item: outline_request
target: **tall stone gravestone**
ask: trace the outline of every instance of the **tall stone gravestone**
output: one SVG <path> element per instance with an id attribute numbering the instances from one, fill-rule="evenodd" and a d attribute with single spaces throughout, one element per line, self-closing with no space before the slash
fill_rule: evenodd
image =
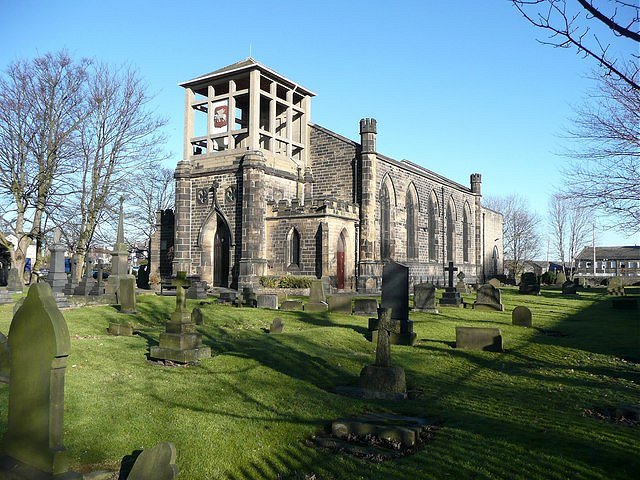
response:
<path id="1" fill-rule="evenodd" d="M 127 314 L 133 314 L 137 313 L 136 309 L 135 282 L 135 278 L 131 275 L 120 277 L 120 285 L 117 294 L 117 299 L 120 306 L 120 313 Z"/>
<path id="2" fill-rule="evenodd" d="M 0 477 L 5 478 L 1 473 L 3 469 L 11 479 L 14 472 L 19 471 L 23 478 L 54 479 L 81 479 L 81 475 L 70 472 L 63 441 L 64 381 L 67 358 L 70 352 L 70 341 L 68 329 L 63 316 L 57 307 L 50 286 L 46 283 L 38 283 L 31 286 L 24 303 L 14 316 L 9 333 L 9 349 L 11 353 L 11 376 L 8 407 L 8 427 L 2 442 L 3 457 L 0 461 Z"/>
<path id="3" fill-rule="evenodd" d="M 54 295 L 58 293 L 63 293 L 64 288 L 67 281 L 67 276 L 65 270 L 65 259 L 64 255 L 65 249 L 65 245 L 61 241 L 61 232 L 59 227 L 56 227 L 54 233 L 53 243 L 50 247 L 50 260 L 51 262 L 47 281 L 50 285 Z"/>
<path id="4" fill-rule="evenodd" d="M 537 277 L 534 272 L 526 272 L 522 274 L 519 289 L 519 294 L 540 295 L 540 286 L 538 282 Z"/>
<path id="5" fill-rule="evenodd" d="M 390 337 L 395 327 L 392 318 L 392 309 L 388 308 L 378 308 L 378 320 L 377 324 L 378 328 L 376 354 L 376 359 L 375 364 L 365 366 L 360 373 L 359 385 L 363 391 L 365 398 L 402 399 L 406 398 L 406 382 L 404 369 L 398 366 L 391 365 L 390 357 L 391 349 L 391 341 Z"/>
<path id="6" fill-rule="evenodd" d="M 86 296 L 90 294 L 94 287 L 95 283 L 94 279 L 92 277 L 92 267 L 93 263 L 91 259 L 86 258 L 84 264 L 85 269 L 84 274 L 80 282 L 74 291 L 74 295 L 81 295 Z"/>
<path id="7" fill-rule="evenodd" d="M 8 273 L 7 282 L 7 290 L 10 292 L 22 292 L 24 286 L 19 278 L 18 271 L 16 268 L 11 268 Z"/>
<path id="8" fill-rule="evenodd" d="M 324 285 L 322 280 L 313 280 L 311 284 L 310 291 L 310 295 L 309 302 L 305 303 L 303 307 L 304 311 L 328 311 L 328 306 L 324 290 Z"/>
<path id="9" fill-rule="evenodd" d="M 180 271 L 172 282 L 176 287 L 176 308 L 166 326 L 166 332 L 161 333 L 158 346 L 150 347 L 150 358 L 165 360 L 181 363 L 194 363 L 203 358 L 208 358 L 212 355 L 209 347 L 202 346 L 202 335 L 196 331 L 196 326 L 192 319 L 191 313 L 186 308 L 186 300 L 185 287 L 190 283 L 186 278 L 186 272 Z"/>
<path id="10" fill-rule="evenodd" d="M 484 284 L 478 288 L 476 299 L 473 305 L 473 309 L 496 311 L 503 311 L 504 308 L 501 302 L 501 293 L 499 289 L 490 284 Z"/>
<path id="11" fill-rule="evenodd" d="M 416 342 L 416 334 L 413 330 L 413 322 L 409 320 L 409 301 L 408 297 L 409 287 L 409 276 L 408 267 L 402 264 L 394 262 L 389 262 L 383 266 L 381 308 L 387 308 L 391 309 L 391 319 L 390 338 L 391 344 L 412 345 Z M 378 333 L 378 318 L 369 318 L 369 327 L 372 342 L 376 342 Z"/>
<path id="12" fill-rule="evenodd" d="M 98 259 L 97 264 L 96 282 L 95 282 L 93 287 L 91 291 L 90 290 L 90 295 L 101 296 L 105 295 L 106 291 L 105 292 L 104 271 L 104 265 L 102 259 Z M 93 272 L 91 275 L 93 276 Z"/>
<path id="13" fill-rule="evenodd" d="M 67 280 L 64 291 L 65 295 L 73 295 L 76 287 L 77 287 L 78 283 L 76 279 L 77 272 L 78 266 L 78 262 L 75 256 L 71 258 L 70 265 L 70 275 Z"/>
<path id="14" fill-rule="evenodd" d="M 124 198 L 122 195 L 119 200 L 120 202 L 120 208 L 116 242 L 113 248 L 111 262 L 111 274 L 110 274 L 106 290 L 108 294 L 116 294 L 119 285 L 120 277 L 128 276 L 128 249 L 124 239 L 124 210 L 123 206 Z"/>
<path id="15" fill-rule="evenodd" d="M 436 306 L 436 288 L 433 284 L 427 283 L 422 283 L 414 285 L 414 311 L 433 313 L 438 313 Z"/>
<path id="16" fill-rule="evenodd" d="M 469 293 L 468 288 L 464 281 L 464 279 L 466 276 L 464 272 L 460 271 L 457 276 L 458 280 L 456 284 L 456 289 L 460 294 L 464 294 Z"/>
<path id="17" fill-rule="evenodd" d="M 444 268 L 445 272 L 448 272 L 448 284 L 439 303 L 440 306 L 455 307 L 463 307 L 463 303 L 460 294 L 454 286 L 453 283 L 453 277 L 455 272 L 459 269 L 454 266 L 453 262 L 449 262 L 448 267 Z"/>

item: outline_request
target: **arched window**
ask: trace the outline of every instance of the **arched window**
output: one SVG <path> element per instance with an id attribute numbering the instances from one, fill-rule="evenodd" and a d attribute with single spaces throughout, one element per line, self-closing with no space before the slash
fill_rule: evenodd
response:
<path id="1" fill-rule="evenodd" d="M 406 223 L 407 245 L 407 259 L 414 259 L 418 258 L 417 226 L 418 221 L 416 200 L 414 199 L 415 191 L 413 185 L 411 185 L 407 192 L 405 205 L 406 207 Z"/>
<path id="2" fill-rule="evenodd" d="M 429 199 L 428 210 L 428 258 L 433 261 L 438 261 L 438 227 L 439 211 L 436 197 L 433 191 Z"/>
<path id="3" fill-rule="evenodd" d="M 451 261 L 455 262 L 455 215 L 454 208 L 452 202 L 449 202 L 447 209 L 446 216 L 446 227 L 447 231 L 446 238 L 447 261 Z"/>
<path id="4" fill-rule="evenodd" d="M 380 196 L 380 254 L 383 261 L 390 259 L 391 253 L 391 205 L 389 192 L 385 185 L 383 187 Z"/>
<path id="5" fill-rule="evenodd" d="M 470 262 L 471 239 L 470 222 L 468 210 L 468 206 L 466 204 L 463 213 L 463 262 Z"/>
<path id="6" fill-rule="evenodd" d="M 301 241 L 299 232 L 296 228 L 292 228 L 288 236 L 288 266 L 300 268 L 300 243 Z"/>

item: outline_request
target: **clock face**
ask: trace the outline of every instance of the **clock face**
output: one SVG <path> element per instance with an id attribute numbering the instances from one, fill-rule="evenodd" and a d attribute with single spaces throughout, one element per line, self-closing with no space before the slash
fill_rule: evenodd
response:
<path id="1" fill-rule="evenodd" d="M 204 204 L 208 203 L 208 192 L 206 188 L 199 188 L 197 192 L 197 203 L 200 204 Z"/>

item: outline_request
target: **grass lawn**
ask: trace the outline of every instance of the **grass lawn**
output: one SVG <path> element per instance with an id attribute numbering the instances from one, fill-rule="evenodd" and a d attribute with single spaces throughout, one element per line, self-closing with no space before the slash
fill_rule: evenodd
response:
<path id="1" fill-rule="evenodd" d="M 205 319 L 200 331 L 214 355 L 196 367 L 169 367 L 153 365 L 146 360 L 149 345 L 154 345 L 175 304 L 175 297 L 138 296 L 139 314 L 134 318 L 142 334 L 131 337 L 106 336 L 106 325 L 121 314 L 109 306 L 88 307 L 64 311 L 73 344 L 66 375 L 65 406 L 65 444 L 74 470 L 117 469 L 122 456 L 165 440 L 176 444 L 181 479 L 305 479 L 382 479 L 463 478 L 634 479 L 640 469 L 640 427 L 611 423 L 584 414 L 585 409 L 640 402 L 640 313 L 611 309 L 611 299 L 599 292 L 584 292 L 577 298 L 563 298 L 558 290 L 546 290 L 539 296 L 522 296 L 507 287 L 503 291 L 504 312 L 482 312 L 469 309 L 442 309 L 440 314 L 410 313 L 419 342 L 415 347 L 392 346 L 392 362 L 405 368 L 409 390 L 418 391 L 416 399 L 399 402 L 362 400 L 332 394 L 333 387 L 355 384 L 362 366 L 374 360 L 374 346 L 365 339 L 367 317 L 322 313 L 284 312 L 213 305 L 203 307 Z M 416 454 L 393 461 L 373 463 L 346 455 L 333 454 L 307 446 L 304 441 L 333 419 L 368 412 L 390 412 L 427 418 L 440 425 L 430 444 Z M 455 350 L 455 325 L 499 327 L 503 331 L 505 354 Z M 546 331 L 511 326 L 511 310 L 521 304 L 532 309 L 534 325 Z M 6 430 L 8 385 L 0 383 L 0 435 Z M 277 315 L 285 322 L 284 334 L 271 336 L 263 332 Z M 8 333 L 12 304 L 0 306 L 0 332 Z"/>

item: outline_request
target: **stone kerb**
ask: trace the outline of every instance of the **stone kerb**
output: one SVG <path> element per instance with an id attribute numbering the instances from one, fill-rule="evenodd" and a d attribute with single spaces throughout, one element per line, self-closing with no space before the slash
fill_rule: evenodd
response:
<path id="1" fill-rule="evenodd" d="M 3 439 L 3 449 L 2 468 L 19 468 L 33 473 L 28 478 L 83 478 L 70 473 L 63 440 L 64 382 L 67 358 L 71 347 L 68 329 L 64 318 L 56 305 L 50 286 L 45 282 L 32 285 L 29 289 L 25 302 L 16 313 L 11 324 L 8 343 L 11 354 L 11 379 L 9 391 L 8 428 Z"/>
<path id="2" fill-rule="evenodd" d="M 490 351 L 499 352 L 503 352 L 503 340 L 501 330 L 497 328 L 465 327 L 456 327 L 456 348 L 462 349 Z"/>

